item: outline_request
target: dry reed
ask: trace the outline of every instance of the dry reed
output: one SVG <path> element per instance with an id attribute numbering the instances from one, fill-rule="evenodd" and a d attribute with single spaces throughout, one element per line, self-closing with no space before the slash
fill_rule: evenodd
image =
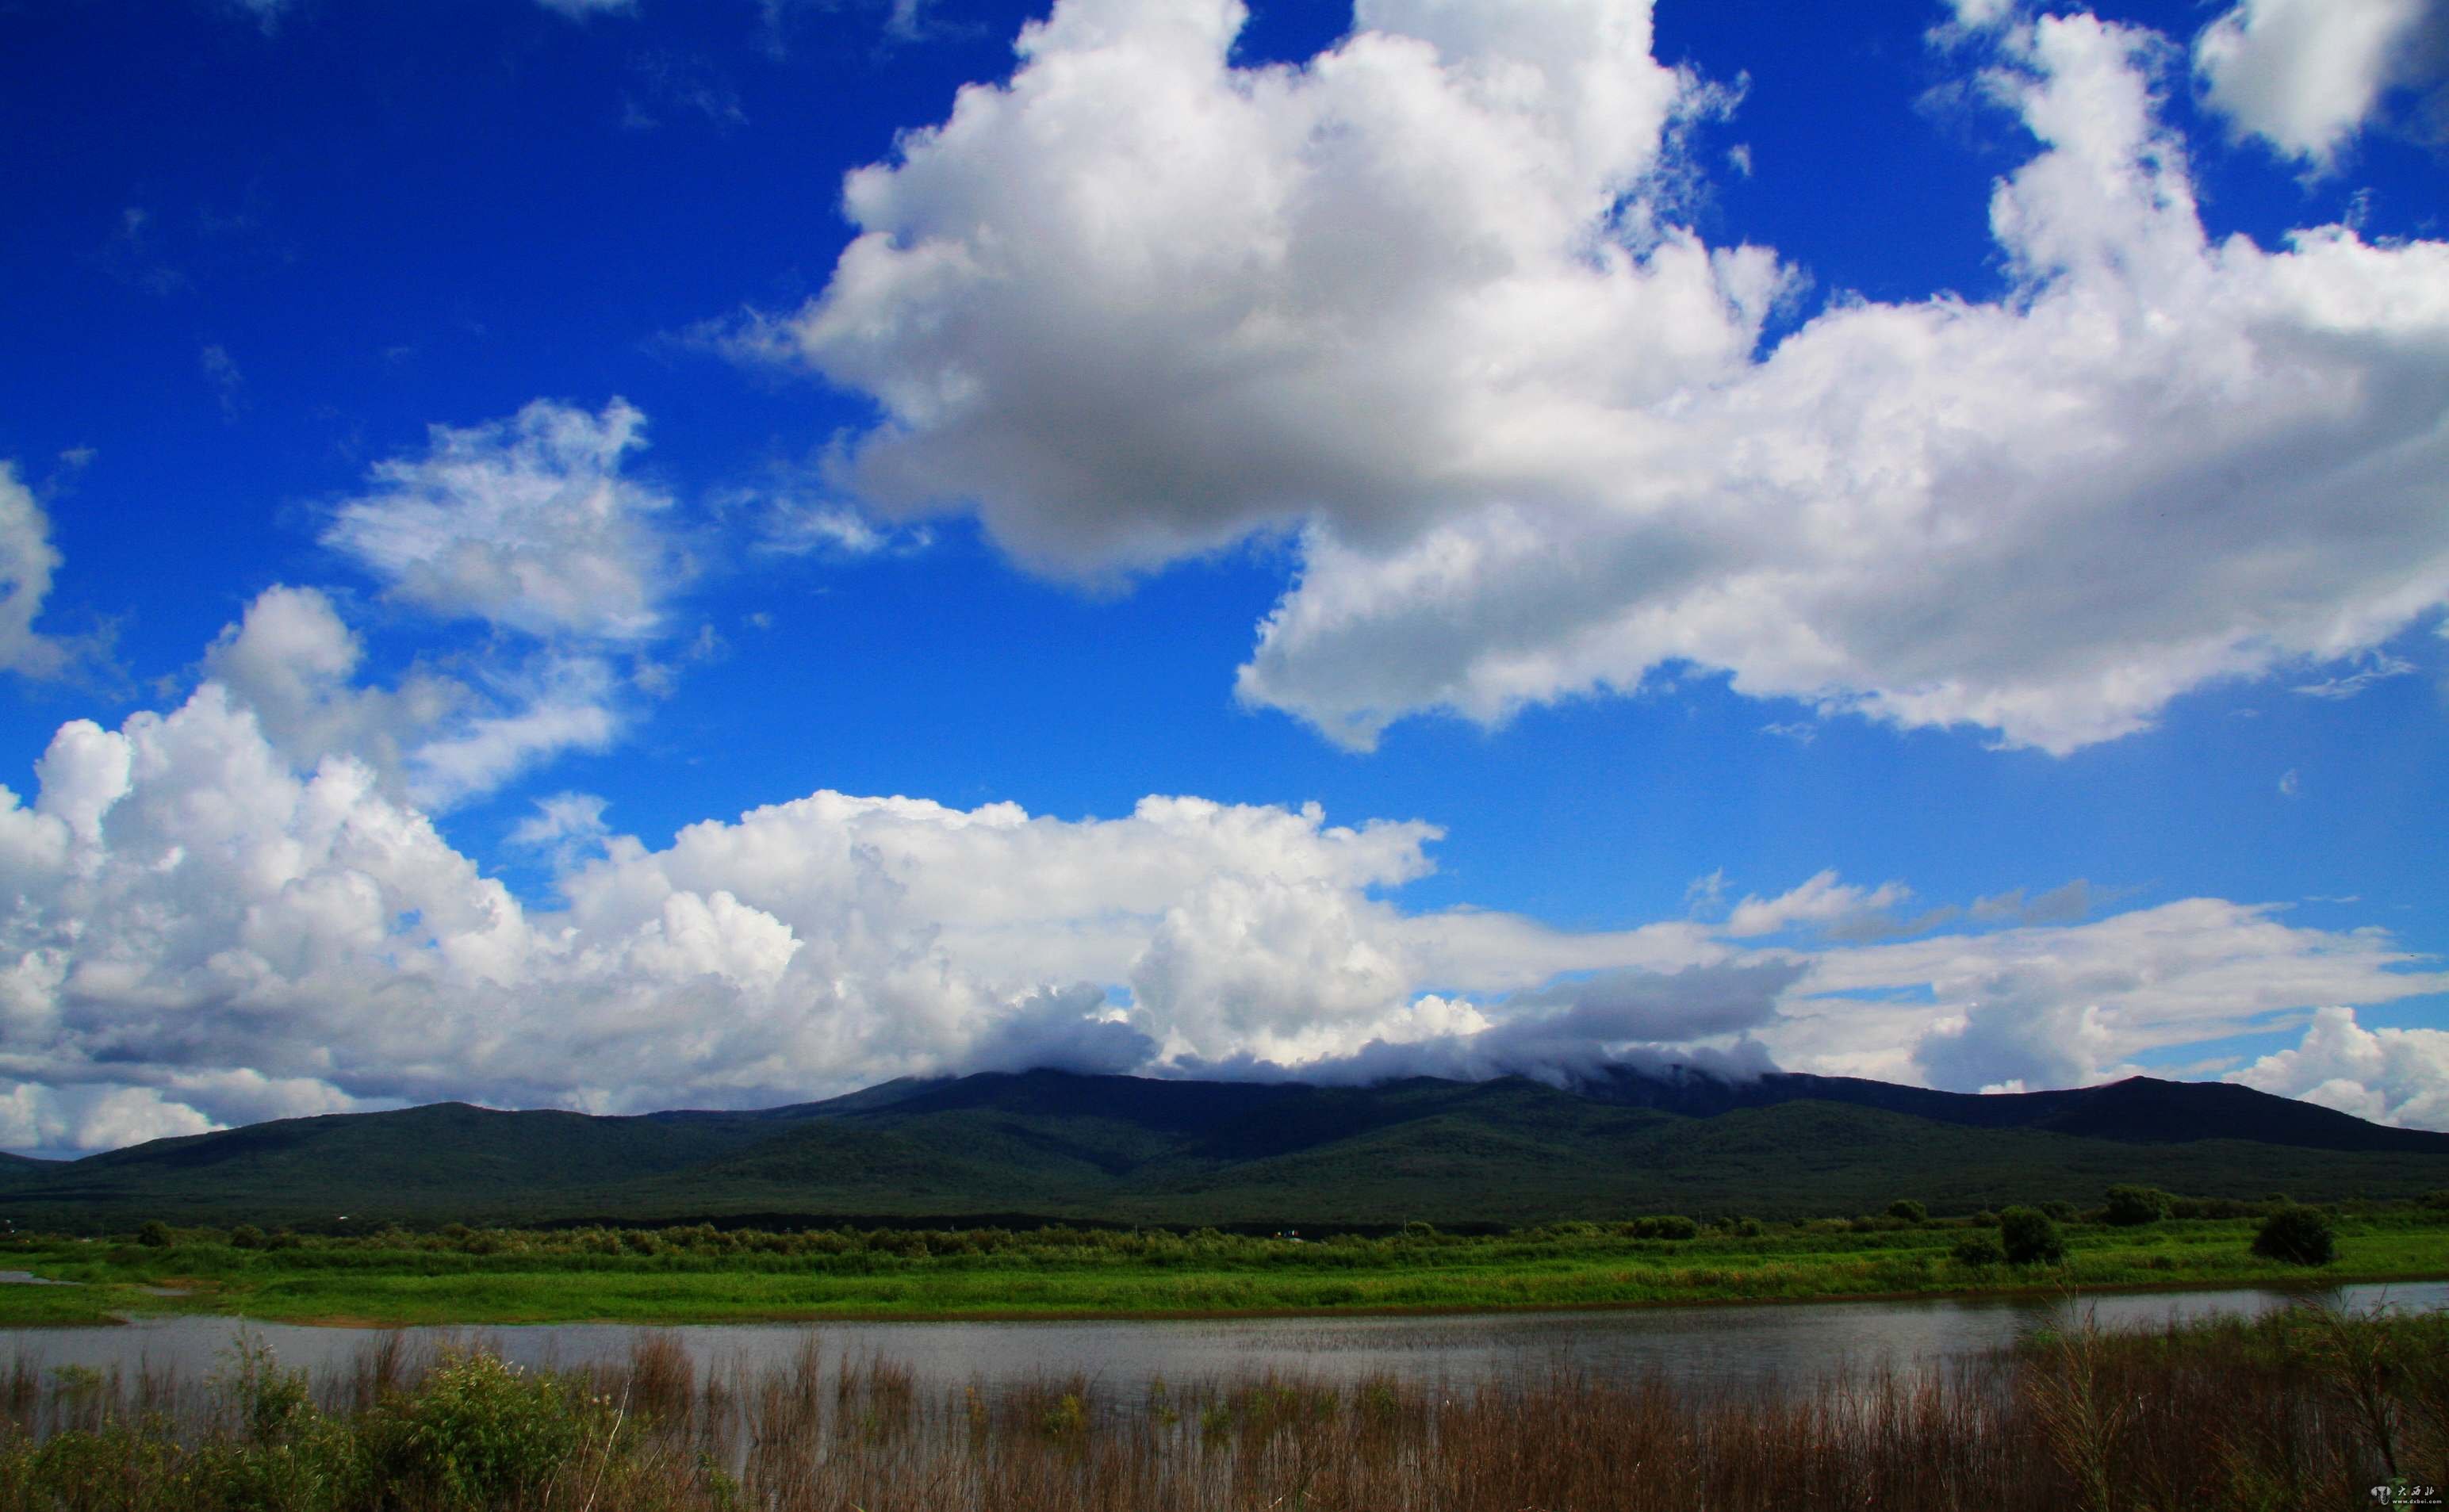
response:
<path id="1" fill-rule="evenodd" d="M 627 1359 L 561 1375 L 523 1376 L 468 1354 L 414 1359 L 392 1338 L 312 1387 L 259 1355 L 201 1383 L 160 1372 L 36 1371 L 23 1359 L 0 1382 L 0 1508 L 498 1508 L 912 1512 L 989 1507 L 1019 1512 L 1288 1512 L 1865 1508 L 1890 1512 L 2374 1506 L 2367 1489 L 2397 1472 L 2437 1483 L 2449 1465 L 2449 1321 L 2306 1314 L 2258 1324 L 2112 1335 L 2076 1320 L 2034 1347 L 1931 1371 L 1851 1373 L 1799 1388 L 1683 1388 L 1662 1378 L 1603 1379 L 1556 1368 L 1456 1390 L 1387 1377 L 1341 1385 L 1284 1376 L 1120 1386 L 1075 1376 L 928 1389 L 888 1359 L 826 1357 L 815 1332 L 786 1367 L 700 1368 L 673 1334 L 640 1334 Z M 480 1436 L 511 1423 L 541 1457 L 484 1469 L 447 1441 L 449 1475 L 405 1454 L 402 1422 Z M 318 1453 L 330 1459 L 318 1501 L 296 1488 Z M 288 1481 L 265 1480 L 248 1454 L 278 1456 Z"/>

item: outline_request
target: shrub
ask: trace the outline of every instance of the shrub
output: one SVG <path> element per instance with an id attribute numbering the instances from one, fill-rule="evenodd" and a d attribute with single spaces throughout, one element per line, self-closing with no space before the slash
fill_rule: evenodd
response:
<path id="1" fill-rule="evenodd" d="M 1949 1257 L 1954 1264 L 1970 1268 L 1995 1265 L 2005 1262 L 2006 1254 L 1997 1240 L 1986 1233 L 1976 1233 L 1965 1236 L 1955 1245 Z"/>
<path id="2" fill-rule="evenodd" d="M 1764 1226 L 1758 1218 L 1750 1216 L 1741 1216 L 1731 1221 L 1730 1230 L 1736 1236 L 1746 1237 L 1759 1237 L 1765 1232 Z"/>
<path id="3" fill-rule="evenodd" d="M 258 1446 L 273 1445 L 291 1438 L 316 1415 L 305 1371 L 281 1368 L 269 1346 L 242 1333 L 223 1357 L 221 1368 L 215 1372 L 215 1382 L 232 1407 L 243 1440 Z"/>
<path id="4" fill-rule="evenodd" d="M 613 1412 L 609 1405 L 550 1376 L 529 1375 L 489 1354 L 449 1355 L 414 1394 L 392 1399 L 375 1434 L 379 1468 L 387 1482 L 403 1489 L 407 1504 L 459 1509 L 488 1509 L 534 1503 L 589 1443 L 599 1439 L 610 1447 Z"/>
<path id="5" fill-rule="evenodd" d="M 2169 1194 L 2150 1187 L 2131 1184 L 2119 1184 L 2109 1189 L 2103 1215 L 2105 1221 L 2112 1225 L 2130 1227 L 2149 1225 L 2169 1216 L 2173 1208 L 2173 1200 Z"/>
<path id="6" fill-rule="evenodd" d="M 1697 1223 L 1689 1217 L 1676 1215 L 1663 1215 L 1631 1219 L 1628 1227 L 1634 1237 L 1654 1239 L 1687 1240 L 1695 1237 L 1699 1231 Z"/>
<path id="7" fill-rule="evenodd" d="M 156 1219 L 145 1222 L 138 1232 L 137 1238 L 138 1244 L 150 1248 L 168 1248 L 175 1242 L 171 1231 L 164 1221 Z"/>
<path id="8" fill-rule="evenodd" d="M 1999 1218 L 1999 1241 L 2004 1256 L 2010 1263 L 2021 1266 L 2056 1262 L 2065 1258 L 2066 1249 L 2055 1222 L 2045 1213 L 2030 1207 L 2011 1207 Z"/>
<path id="9" fill-rule="evenodd" d="M 2291 1205 L 2275 1212 L 2263 1223 L 2252 1244 L 2252 1253 L 2258 1256 L 2304 1266 L 2326 1265 L 2336 1257 L 2335 1236 L 2327 1216 L 2316 1208 Z"/>
<path id="10" fill-rule="evenodd" d="M 265 1247 L 266 1237 L 262 1230 L 253 1225 L 241 1223 L 231 1230 L 229 1243 L 234 1249 L 258 1250 Z"/>
<path id="11" fill-rule="evenodd" d="M 2075 1221 L 2079 1212 L 2073 1203 L 2062 1199 L 2054 1199 L 2038 1204 L 2039 1210 L 2054 1221 L 2062 1223 Z"/>
<path id="12" fill-rule="evenodd" d="M 1888 1216 L 1913 1224 L 1920 1224 L 1928 1218 L 1927 1207 L 1920 1201 L 1909 1198 L 1900 1198 L 1891 1203 L 1887 1210 Z"/>

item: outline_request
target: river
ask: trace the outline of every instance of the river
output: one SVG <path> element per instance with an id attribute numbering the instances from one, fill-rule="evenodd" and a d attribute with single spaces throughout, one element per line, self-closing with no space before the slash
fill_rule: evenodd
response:
<path id="1" fill-rule="evenodd" d="M 755 1371 L 792 1365 L 813 1332 L 827 1362 L 884 1359 L 908 1367 L 922 1388 L 1083 1375 L 1111 1388 L 1273 1373 L 1343 1385 L 1379 1374 L 1462 1387 L 1562 1368 L 1617 1379 L 1657 1373 L 1685 1388 L 1808 1386 L 1847 1368 L 1923 1369 L 1983 1354 L 2064 1313 L 2064 1304 L 2020 1298 L 1978 1297 L 1448 1315 L 1019 1322 L 893 1322 L 695 1325 L 652 1330 L 677 1338 L 702 1369 Z M 384 1330 L 269 1324 L 218 1317 L 154 1317 L 121 1327 L 11 1330 L 6 1348 L 38 1368 L 72 1366 L 163 1372 L 192 1381 L 216 1370 L 242 1331 L 266 1343 L 283 1363 L 319 1373 L 346 1369 Z M 2353 1286 L 2313 1292 L 2250 1289 L 2093 1295 L 2077 1300 L 2105 1328 L 2155 1327 L 2173 1319 L 2266 1313 L 2312 1295 L 2362 1310 L 2383 1304 L 2417 1312 L 2449 1308 L 2449 1282 Z M 641 1330 L 630 1325 L 561 1324 L 399 1330 L 412 1353 L 473 1341 L 527 1367 L 568 1368 L 627 1356 Z"/>

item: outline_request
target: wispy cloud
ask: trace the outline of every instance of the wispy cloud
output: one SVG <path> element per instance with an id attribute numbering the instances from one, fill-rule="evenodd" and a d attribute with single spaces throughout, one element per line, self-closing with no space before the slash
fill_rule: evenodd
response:
<path id="1" fill-rule="evenodd" d="M 245 407 L 245 381 L 237 364 L 222 345 L 212 344 L 202 348 L 200 356 L 200 366 L 206 382 L 213 391 L 224 421 L 235 422 Z"/>
<path id="2" fill-rule="evenodd" d="M 2359 669 L 2350 674 L 2295 686 L 2290 690 L 2296 694 L 2326 699 L 2342 700 L 2356 697 L 2381 681 L 2413 674 L 2419 670 L 2412 661 L 2384 653 L 2376 652 L 2369 655 Z"/>

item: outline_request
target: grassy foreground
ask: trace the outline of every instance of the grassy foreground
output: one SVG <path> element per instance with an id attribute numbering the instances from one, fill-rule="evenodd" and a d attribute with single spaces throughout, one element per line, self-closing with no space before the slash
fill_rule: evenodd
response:
<path id="1" fill-rule="evenodd" d="M 825 1360 L 815 1335 L 791 1368 L 702 1374 L 669 1334 L 642 1334 L 627 1361 L 564 1375 L 523 1372 L 481 1352 L 408 1359 L 395 1335 L 318 1382 L 241 1345 L 210 1382 L 77 1371 L 0 1376 L 0 1512 L 110 1507 L 127 1512 L 589 1512 L 598 1507 L 646 1512 L 916 1512 L 920 1509 L 1362 1512 L 1521 1512 L 1880 1508 L 1884 1512 L 2108 1512 L 2113 1508 L 2285 1509 L 2422 1506 L 2449 1454 L 2449 1318 L 2349 1317 L 2307 1309 L 2250 1325 L 2105 1335 L 2083 1323 L 1941 1374 L 1842 1376 L 1800 1392 L 1685 1388 L 1662 1378 L 1606 1380 L 1564 1373 L 1459 1389 L 1384 1376 L 1347 1387 L 1267 1375 L 1178 1383 L 1039 1379 L 927 1391 L 888 1362 Z"/>
<path id="2" fill-rule="evenodd" d="M 2256 1257 L 2256 1217 L 2172 1218 L 2132 1227 L 2069 1221 L 2063 1262 L 2015 1266 L 1958 1253 L 1994 1227 L 1977 1220 L 1836 1219 L 1767 1227 L 1746 1220 L 1704 1228 L 1679 1218 L 1563 1224 L 1499 1236 L 1451 1236 L 1421 1226 L 1383 1237 L 1343 1235 L 1313 1243 L 1201 1232 L 1068 1230 L 757 1233 L 693 1229 L 396 1232 L 348 1237 L 153 1230 L 153 1244 L 29 1237 L 0 1243 L 0 1264 L 77 1286 L 0 1286 L 0 1327 L 106 1321 L 133 1312 L 198 1311 L 297 1322 L 474 1324 L 598 1320 L 653 1324 L 765 1319 L 1018 1317 L 1566 1308 L 1978 1292 L 2449 1278 L 2449 1211 L 2400 1205 L 2335 1215 L 2336 1258 L 2316 1268 Z"/>

